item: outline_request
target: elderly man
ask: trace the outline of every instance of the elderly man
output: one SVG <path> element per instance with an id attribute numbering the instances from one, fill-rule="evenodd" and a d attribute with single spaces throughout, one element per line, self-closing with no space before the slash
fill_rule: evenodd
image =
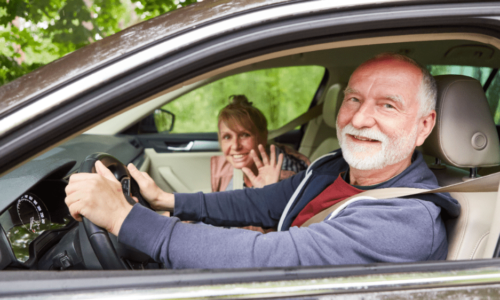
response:
<path id="1" fill-rule="evenodd" d="M 116 235 L 121 242 L 142 251 L 171 268 L 219 268 L 349 264 L 383 262 L 405 262 L 446 259 L 447 253 L 447 238 L 441 212 L 455 217 L 460 211 L 459 204 L 447 194 L 433 194 L 416 198 L 372 199 L 368 197 L 352 203 L 338 213 L 308 227 L 299 227 L 314 215 L 342 200 L 369 189 L 395 187 L 437 188 L 437 180 L 415 148 L 423 143 L 435 125 L 435 110 L 436 87 L 432 76 L 411 59 L 400 55 L 382 54 L 362 64 L 351 76 L 337 119 L 337 134 L 342 148 L 315 161 L 308 170 L 275 184 L 259 189 L 248 189 L 221 193 L 171 194 L 161 191 L 147 174 L 129 166 L 132 175 L 140 185 L 142 194 L 157 210 L 174 210 L 176 217 L 164 217 L 139 205 L 132 206 L 126 202 L 119 184 L 113 176 L 100 162 L 96 163 L 98 174 L 73 174 L 66 189 L 67 195 L 66 202 L 72 215 L 77 219 L 82 215 Z M 214 225 L 278 227 L 279 231 L 266 234 L 245 230 L 182 223 L 179 219 L 194 220 Z"/>

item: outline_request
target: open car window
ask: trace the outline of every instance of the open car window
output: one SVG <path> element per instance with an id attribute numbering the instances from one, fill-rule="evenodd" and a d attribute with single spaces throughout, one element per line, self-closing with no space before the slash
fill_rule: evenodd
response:
<path id="1" fill-rule="evenodd" d="M 175 125 L 171 133 L 217 132 L 217 117 L 220 110 L 227 105 L 229 96 L 242 94 L 246 96 L 253 105 L 262 111 L 268 122 L 268 130 L 277 129 L 306 111 L 312 100 L 324 75 L 325 68 L 318 66 L 295 66 L 291 67 L 274 68 L 252 71 L 226 77 L 194 90 L 182 96 L 163 106 L 162 108 L 171 112 L 175 115 Z"/>

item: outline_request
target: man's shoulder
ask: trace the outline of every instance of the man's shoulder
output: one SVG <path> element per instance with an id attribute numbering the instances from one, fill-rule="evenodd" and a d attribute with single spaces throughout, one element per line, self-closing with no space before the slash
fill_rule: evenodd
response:
<path id="1" fill-rule="evenodd" d="M 402 172 L 393 178 L 385 182 L 381 186 L 381 188 L 396 187 L 408 187 L 426 189 L 434 189 L 439 187 L 439 185 L 436 177 L 427 165 L 422 155 L 419 151 L 415 150 L 412 161 L 411 165 Z"/>
<path id="2" fill-rule="evenodd" d="M 309 166 L 307 170 L 308 171 L 320 172 L 325 171 L 329 172 L 333 169 L 339 169 L 348 167 L 347 162 L 343 158 L 341 149 L 337 149 L 318 158 L 312 162 Z"/>

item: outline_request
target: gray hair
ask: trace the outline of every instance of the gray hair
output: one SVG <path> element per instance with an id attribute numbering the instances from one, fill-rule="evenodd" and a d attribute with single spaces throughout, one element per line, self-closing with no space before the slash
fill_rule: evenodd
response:
<path id="1" fill-rule="evenodd" d="M 396 60 L 408 63 L 420 69 L 422 73 L 422 81 L 420 85 L 419 90 L 417 97 L 420 101 L 419 116 L 420 117 L 428 115 L 431 111 L 435 109 L 436 105 L 437 97 L 437 86 L 436 82 L 434 78 L 426 68 L 422 66 L 414 60 L 404 55 L 399 54 L 390 52 L 386 52 L 377 55 L 363 64 L 373 61 L 381 60 L 386 58 L 390 58 Z"/>

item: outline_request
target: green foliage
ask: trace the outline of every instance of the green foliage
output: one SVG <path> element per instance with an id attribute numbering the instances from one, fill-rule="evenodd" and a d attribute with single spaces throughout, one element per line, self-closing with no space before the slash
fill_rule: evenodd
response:
<path id="1" fill-rule="evenodd" d="M 196 2 L 196 0 L 186 0 L 182 2 L 175 0 L 33 0 L 0 0 L 0 74 L 0 85 L 5 84 L 52 61 L 95 41 L 115 33 L 135 23 L 148 19 L 189 4 Z M 24 53 L 25 57 L 21 57 L 20 53 Z"/>
<path id="2" fill-rule="evenodd" d="M 324 68 L 316 66 L 307 66 L 303 67 L 291 67 L 260 70 L 240 74 L 227 77 L 199 88 L 176 99 L 162 108 L 175 114 L 176 118 L 173 132 L 177 133 L 194 132 L 217 132 L 217 117 L 220 110 L 228 104 L 227 100 L 230 95 L 243 94 L 258 108 L 263 112 L 267 119 L 269 130 L 278 128 L 306 111 L 310 104 L 324 74 Z"/>
<path id="3" fill-rule="evenodd" d="M 193 3 L 198 2 L 195 0 L 180 0 L 175 1 L 155 0 L 138 0 L 141 4 L 135 11 L 144 19 L 149 19 L 179 8 L 181 6 L 186 6 Z"/>
<path id="4" fill-rule="evenodd" d="M 499 106 L 500 98 L 500 77 L 499 73 L 497 73 L 486 93 L 487 98 L 490 105 L 490 109 L 493 113 L 494 120 L 495 124 L 499 125 L 500 123 L 500 104 Z"/>

